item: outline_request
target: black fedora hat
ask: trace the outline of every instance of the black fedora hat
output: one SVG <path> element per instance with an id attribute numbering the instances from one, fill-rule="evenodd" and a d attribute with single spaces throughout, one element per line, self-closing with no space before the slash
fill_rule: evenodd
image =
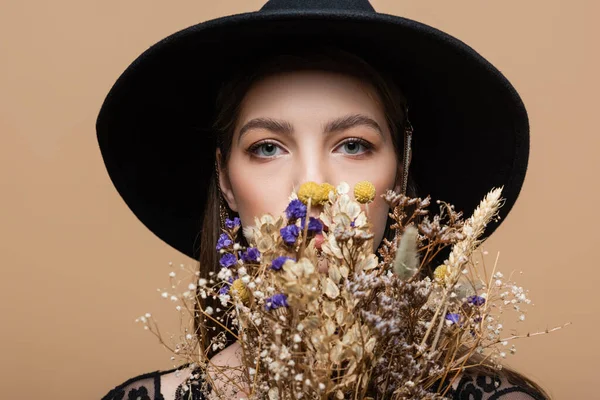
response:
<path id="1" fill-rule="evenodd" d="M 150 47 L 128 67 L 113 86 L 102 105 L 96 125 L 99 144 L 110 178 L 126 203 L 139 219 L 162 240 L 183 253 L 196 258 L 208 182 L 214 171 L 215 140 L 209 129 L 215 116 L 214 102 L 219 87 L 236 69 L 277 49 L 283 49 L 296 43 L 332 44 L 358 55 L 376 68 L 389 70 L 408 99 L 411 121 L 414 128 L 411 172 L 423 195 L 449 202 L 469 214 L 492 187 L 504 186 L 505 204 L 500 213 L 501 220 L 489 225 L 485 233 L 486 238 L 494 231 L 515 203 L 524 180 L 529 155 L 529 126 L 526 110 L 517 92 L 503 74 L 465 43 L 430 26 L 405 18 L 376 12 L 367 0 L 269 0 L 259 11 L 228 16 L 201 23 L 175 33 Z"/>

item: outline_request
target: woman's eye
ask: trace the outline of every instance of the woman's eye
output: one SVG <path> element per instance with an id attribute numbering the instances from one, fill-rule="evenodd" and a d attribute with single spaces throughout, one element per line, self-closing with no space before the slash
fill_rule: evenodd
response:
<path id="1" fill-rule="evenodd" d="M 337 148 L 342 152 L 346 154 L 352 155 L 356 155 L 364 153 L 370 149 L 370 147 L 366 141 L 359 140 L 355 139 L 351 139 L 346 141 Z"/>
<path id="2" fill-rule="evenodd" d="M 264 143 L 259 143 L 255 145 L 250 148 L 250 153 L 256 156 L 265 158 L 272 157 L 279 155 L 282 149 L 277 145 L 273 143 L 269 142 L 262 142 Z"/>

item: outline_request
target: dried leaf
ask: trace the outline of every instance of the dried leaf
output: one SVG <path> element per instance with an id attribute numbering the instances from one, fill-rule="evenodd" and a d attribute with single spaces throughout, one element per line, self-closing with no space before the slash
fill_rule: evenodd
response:
<path id="1" fill-rule="evenodd" d="M 336 327 L 333 321 L 329 319 L 326 321 L 324 326 L 326 334 L 329 336 L 330 336 L 334 335 L 336 328 Z"/>
<path id="2" fill-rule="evenodd" d="M 339 270 L 341 274 L 344 279 L 348 279 L 349 272 L 349 268 L 347 266 L 343 265 L 339 268 Z"/>
<path id="3" fill-rule="evenodd" d="M 313 315 L 309 316 L 308 316 L 300 322 L 303 326 L 305 330 L 306 329 L 310 330 L 318 328 L 320 324 L 320 320 L 318 316 Z"/>
<path id="4" fill-rule="evenodd" d="M 341 364 L 342 360 L 343 346 L 339 341 L 332 349 L 330 355 L 332 363 L 333 362 L 337 364 Z"/>
<path id="5" fill-rule="evenodd" d="M 330 278 L 332 279 L 334 283 L 338 284 L 340 281 L 342 276 L 340 270 L 336 265 L 332 264 L 328 266 L 328 273 Z"/>
<path id="6" fill-rule="evenodd" d="M 333 302 L 327 301 L 323 301 L 322 308 L 323 306 L 323 313 L 329 317 L 333 317 L 336 312 L 336 304 Z"/>
<path id="7" fill-rule="evenodd" d="M 345 313 L 344 309 L 340 307 L 336 310 L 335 315 L 336 321 L 340 326 L 344 324 L 343 323 L 345 317 Z"/>
<path id="8" fill-rule="evenodd" d="M 365 345 L 365 351 L 369 353 L 372 353 L 377 343 L 377 341 L 375 337 L 371 337 L 367 342 Z"/>
<path id="9" fill-rule="evenodd" d="M 331 299 L 336 299 L 339 295 L 339 289 L 335 283 L 328 277 L 323 284 L 325 288 L 324 293 Z"/>
<path id="10" fill-rule="evenodd" d="M 374 254 L 370 254 L 362 260 L 359 264 L 358 270 L 361 271 L 368 271 L 373 269 L 377 267 L 378 266 L 378 262 L 377 258 Z"/>

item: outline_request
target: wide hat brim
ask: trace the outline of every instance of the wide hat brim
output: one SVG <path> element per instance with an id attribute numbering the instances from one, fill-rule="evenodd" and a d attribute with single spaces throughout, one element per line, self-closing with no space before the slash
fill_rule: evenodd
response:
<path id="1" fill-rule="evenodd" d="M 448 34 L 416 21 L 366 10 L 312 9 L 264 10 L 228 16 L 198 24 L 178 32 L 155 44 L 137 58 L 117 80 L 103 103 L 97 122 L 97 137 L 110 178 L 126 203 L 143 224 L 166 243 L 192 258 L 199 257 L 199 239 L 209 179 L 214 172 L 215 137 L 210 128 L 215 115 L 215 98 L 220 85 L 236 70 L 274 52 L 283 51 L 297 43 L 331 44 L 357 54 L 378 69 L 390 71 L 408 99 L 410 119 L 414 128 L 413 151 L 411 170 L 421 195 L 449 202 L 468 215 L 491 188 L 503 186 L 503 196 L 506 200 L 500 212 L 500 219 L 488 225 L 484 235 L 488 237 L 504 219 L 516 201 L 525 177 L 529 151 L 529 126 L 526 110 L 516 90 L 498 70 L 469 46 Z"/>

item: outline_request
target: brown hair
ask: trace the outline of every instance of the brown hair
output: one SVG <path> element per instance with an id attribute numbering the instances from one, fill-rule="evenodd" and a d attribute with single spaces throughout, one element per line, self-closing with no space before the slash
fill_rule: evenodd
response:
<path id="1" fill-rule="evenodd" d="M 223 163 L 222 168 L 226 168 L 235 127 L 244 97 L 252 84 L 264 77 L 274 73 L 303 70 L 319 70 L 346 74 L 367 82 L 373 86 L 381 101 L 388 126 L 390 131 L 398 162 L 403 162 L 404 146 L 403 135 L 407 122 L 407 101 L 399 88 L 385 71 L 378 71 L 358 56 L 338 48 L 327 46 L 311 46 L 306 48 L 298 47 L 264 59 L 258 63 L 241 69 L 221 87 L 216 100 L 217 113 L 213 125 L 217 145 L 221 152 Z M 221 203 L 226 206 L 221 200 L 216 173 L 210 181 L 201 235 L 201 247 L 199 257 L 200 277 L 209 280 L 219 272 L 218 256 L 215 247 L 221 230 L 219 208 Z M 223 332 L 223 328 L 210 320 L 202 321 L 196 319 L 196 329 L 201 331 L 205 348 L 218 333 Z M 549 398 L 538 385 L 514 371 L 505 368 L 502 375 L 512 383 L 530 388 Z M 490 367 L 483 365 L 471 369 L 473 373 L 486 375 L 498 372 Z M 409 172 L 407 194 L 412 197 L 417 196 L 417 186 Z M 205 307 L 210 306 L 215 310 L 219 308 L 220 302 L 208 296 L 200 306 Z M 384 237 L 392 240 L 393 232 L 387 225 Z M 230 330 L 236 331 L 230 322 L 221 320 Z M 227 334 L 228 342 L 232 343 L 234 339 L 232 335 Z M 215 353 L 212 349 L 206 348 L 209 357 Z M 233 219 L 234 213 L 228 209 L 229 216 Z M 239 240 L 244 241 L 243 234 Z"/>

